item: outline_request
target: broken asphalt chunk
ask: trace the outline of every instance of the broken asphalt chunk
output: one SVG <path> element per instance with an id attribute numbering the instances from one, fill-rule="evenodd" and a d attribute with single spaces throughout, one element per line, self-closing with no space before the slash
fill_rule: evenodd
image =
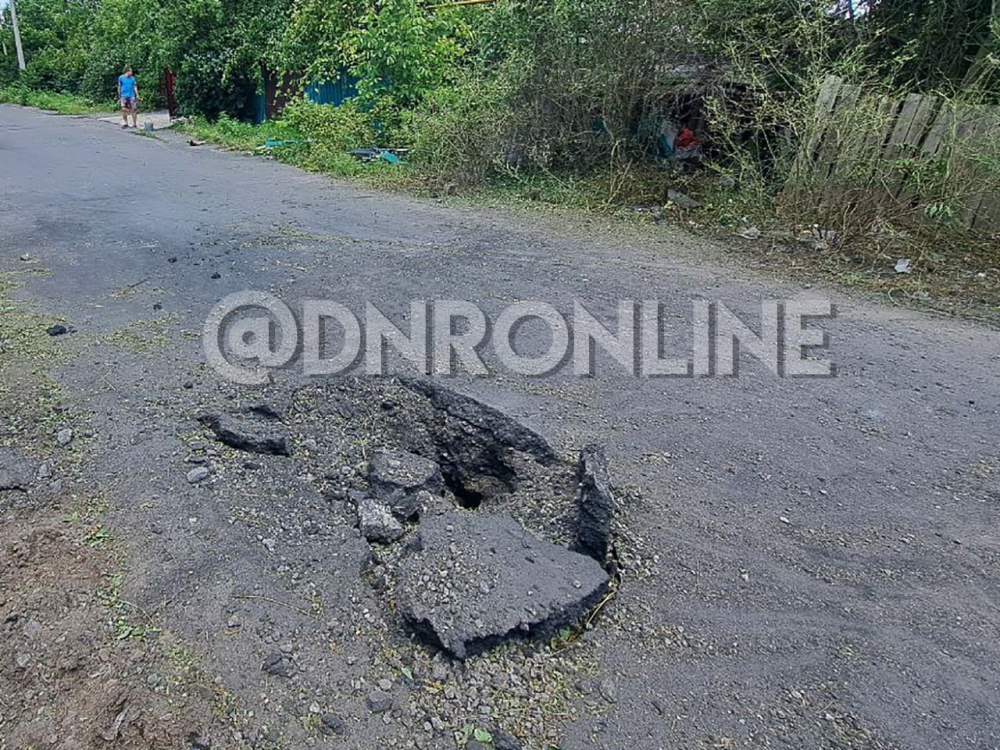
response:
<path id="1" fill-rule="evenodd" d="M 462 423 L 462 429 L 470 445 L 481 444 L 494 446 L 498 445 L 530 455 L 539 463 L 545 466 L 553 465 L 559 461 L 558 455 L 543 437 L 500 411 L 474 399 L 451 390 L 431 381 L 408 378 L 401 378 L 400 383 L 409 389 L 426 397 L 434 407 Z M 460 445 L 452 445 L 451 448 L 460 449 Z"/>
<path id="2" fill-rule="evenodd" d="M 292 450 L 288 436 L 271 424 L 249 418 L 237 418 L 224 414 L 208 414 L 198 417 L 200 421 L 211 429 L 219 440 L 230 447 L 247 452 L 270 455 L 291 456 Z"/>
<path id="3" fill-rule="evenodd" d="M 613 544 L 613 530 L 612 525 L 615 509 L 615 502 L 610 487 L 610 478 L 603 449 L 599 446 L 591 444 L 581 450 L 578 469 L 579 487 L 577 499 L 578 507 L 578 520 L 576 550 L 593 558 L 603 565 L 607 563 Z"/>
<path id="4" fill-rule="evenodd" d="M 27 491 L 35 473 L 35 465 L 30 461 L 20 456 L 17 452 L 10 448 L 0 447 L 0 490 L 10 490 Z"/>
<path id="5" fill-rule="evenodd" d="M 392 697 L 384 691 L 378 690 L 370 692 L 367 698 L 367 703 L 370 710 L 374 713 L 383 713 L 392 707 Z"/>
<path id="6" fill-rule="evenodd" d="M 270 675 L 287 678 L 291 676 L 293 669 L 291 659 L 281 651 L 277 650 L 270 653 L 265 659 L 262 664 L 262 671 Z"/>
<path id="7" fill-rule="evenodd" d="M 356 501 L 359 531 L 368 542 L 388 544 L 397 540 L 403 535 L 404 530 L 402 525 L 393 514 L 388 506 L 368 496 L 363 496 Z"/>
<path id="8" fill-rule="evenodd" d="M 54 337 L 73 333 L 76 331 L 73 327 L 60 324 L 56 324 L 47 328 L 46 331 L 48 335 Z"/>
<path id="9" fill-rule="evenodd" d="M 434 462 L 417 455 L 404 451 L 388 451 L 375 454 L 369 465 L 369 481 L 376 497 L 390 506 L 393 512 L 402 520 L 409 520 L 420 514 L 420 492 L 439 493 L 445 488 L 440 467 Z"/>
<path id="10" fill-rule="evenodd" d="M 321 716 L 321 722 L 319 729 L 322 734 L 331 735 L 343 736 L 347 734 L 347 724 L 342 718 L 329 714 Z"/>
<path id="11" fill-rule="evenodd" d="M 405 620 L 418 633 L 461 660 L 511 639 L 527 636 L 548 636 L 581 617 L 605 595 L 610 575 L 594 559 L 537 538 L 508 515 L 451 511 L 423 519 L 420 526 L 419 541 L 400 565 L 398 603 Z"/>

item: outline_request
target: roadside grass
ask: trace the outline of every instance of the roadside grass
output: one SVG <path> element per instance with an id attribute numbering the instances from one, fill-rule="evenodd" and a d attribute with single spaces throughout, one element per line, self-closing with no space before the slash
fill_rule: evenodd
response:
<path id="1" fill-rule="evenodd" d="M 146 355 L 161 351 L 167 348 L 170 342 L 170 326 L 176 322 L 175 317 L 170 315 L 150 320 L 142 320 L 133 322 L 111 332 L 103 337 L 103 342 L 129 353 L 140 355 Z"/>
<path id="2" fill-rule="evenodd" d="M 17 444 L 29 454 L 44 455 L 44 446 L 51 441 L 56 430 L 66 422 L 68 416 L 62 403 L 62 391 L 49 370 L 69 357 L 65 343 L 49 335 L 45 329 L 59 321 L 55 318 L 35 311 L 31 306 L 14 298 L 14 292 L 24 283 L 23 279 L 32 274 L 45 273 L 41 268 L 0 274 L 0 412 L 9 415 L 0 428 L 0 445 Z"/>
<path id="3" fill-rule="evenodd" d="M 1000 237 L 991 237 L 947 225 L 928 224 L 905 232 L 876 231 L 848 237 L 783 215 L 779 198 L 754 187 L 726 186 L 717 174 L 706 171 L 687 177 L 649 168 L 619 190 L 608 176 L 508 173 L 474 188 L 457 190 L 462 199 L 486 207 L 519 206 L 534 210 L 553 208 L 597 214 L 632 223 L 675 226 L 716 241 L 728 254 L 768 275 L 779 273 L 801 283 L 832 285 L 897 306 L 916 308 L 974 320 L 1000 328 Z M 686 208 L 667 196 L 668 189 L 698 200 L 699 208 Z M 440 186 L 442 178 L 424 174 L 410 184 Z M 907 274 L 895 271 L 896 263 L 904 258 L 910 260 Z M 832 236 L 829 241 L 815 242 L 815 233 Z"/>
<path id="4" fill-rule="evenodd" d="M 173 125 L 174 129 L 189 135 L 194 139 L 222 146 L 230 150 L 248 153 L 255 153 L 257 149 L 270 141 L 281 142 L 303 138 L 302 134 L 282 123 L 269 121 L 259 125 L 238 121 L 223 116 L 214 123 L 197 116 Z"/>
<path id="5" fill-rule="evenodd" d="M 268 121 L 259 125 L 236 121 L 224 116 L 212 123 L 198 116 L 174 125 L 174 129 L 191 136 L 193 140 L 218 145 L 228 150 L 270 158 L 312 172 L 325 174 L 333 177 L 359 179 L 388 189 L 412 187 L 411 171 L 401 165 L 392 165 L 383 162 L 363 163 L 345 151 L 333 147 L 321 139 L 313 139 L 290 125 L 281 121 Z"/>
<path id="6" fill-rule="evenodd" d="M 24 87 L 0 88 L 0 103 L 12 104 L 52 111 L 66 115 L 108 114 L 116 110 L 113 102 L 96 102 L 84 97 L 68 93 L 37 91 Z"/>

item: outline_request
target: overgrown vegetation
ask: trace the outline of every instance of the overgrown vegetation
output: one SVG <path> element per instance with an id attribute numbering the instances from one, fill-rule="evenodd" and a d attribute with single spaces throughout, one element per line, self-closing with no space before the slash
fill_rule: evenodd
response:
<path id="1" fill-rule="evenodd" d="M 737 229 L 819 225 L 829 238 L 813 256 L 847 258 L 861 276 L 886 273 L 883 255 L 920 255 L 923 247 L 947 245 L 989 260 L 985 273 L 997 274 L 995 257 L 981 248 L 993 239 L 995 227 L 965 221 L 970 200 L 1000 192 L 1000 164 L 988 128 L 975 139 L 957 129 L 940 150 L 928 155 L 913 144 L 892 149 L 854 147 L 896 115 L 907 94 L 934 95 L 937 109 L 1000 106 L 1000 4 L 995 0 L 714 0 L 700 3 L 627 0 L 498 0 L 469 5 L 410 0 L 99 0 L 66 5 L 62 0 L 20 0 L 28 64 L 19 84 L 42 91 L 80 93 L 101 101 L 113 93 L 115 77 L 127 63 L 136 67 L 145 98 L 154 97 L 162 71 L 177 72 L 177 95 L 183 112 L 201 117 L 190 126 L 196 136 L 252 151 L 270 140 L 265 152 L 308 168 L 348 176 L 362 171 L 348 150 L 373 145 L 410 148 L 407 160 L 431 185 L 502 185 L 534 198 L 662 210 L 679 191 L 723 210 L 700 212 L 705 222 L 733 223 Z M 314 105 L 300 98 L 308 83 L 346 81 L 358 96 L 340 108 Z M 815 159 L 813 136 L 819 126 L 839 148 L 836 168 L 802 179 L 803 155 Z M 291 100 L 281 120 L 256 131 L 238 121 L 251 118 L 256 93 Z M 855 100 L 818 113 L 817 103 L 831 74 L 860 92 Z M 675 147 L 679 131 L 687 126 L 698 142 L 681 160 Z M 10 54 L 0 67 L 0 87 L 18 80 Z"/>
<path id="2" fill-rule="evenodd" d="M 371 143 L 372 134 L 367 120 L 352 103 L 339 108 L 314 104 L 306 101 L 297 101 L 288 106 L 281 120 L 255 125 L 235 120 L 225 115 L 213 122 L 201 117 L 196 117 L 183 124 L 183 130 L 197 142 L 201 141 L 221 145 L 228 149 L 250 154 L 263 155 L 311 171 L 324 173 L 339 177 L 353 177 L 361 175 L 381 177 L 392 174 L 385 163 L 364 165 L 351 155 L 350 150 L 360 144 Z"/>
<path id="3" fill-rule="evenodd" d="M 96 103 L 88 98 L 77 94 L 39 90 L 35 90 L 22 85 L 0 88 L 0 103 L 15 104 L 22 106 L 34 107 L 44 110 L 57 112 L 61 114 L 72 115 L 100 114 L 113 111 L 115 105 L 109 100 L 104 103 Z"/>

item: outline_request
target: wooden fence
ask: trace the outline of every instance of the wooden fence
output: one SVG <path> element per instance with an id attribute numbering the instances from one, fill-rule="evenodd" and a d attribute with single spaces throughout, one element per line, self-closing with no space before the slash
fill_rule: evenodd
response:
<path id="1" fill-rule="evenodd" d="M 1000 108 L 959 103 L 929 95 L 911 94 L 901 100 L 873 96 L 833 75 L 826 80 L 817 99 L 813 120 L 795 163 L 786 195 L 831 203 L 846 190 L 862 188 L 874 197 L 925 211 L 932 218 L 940 218 L 933 205 L 939 200 L 949 216 L 969 228 L 987 233 L 1000 232 Z"/>

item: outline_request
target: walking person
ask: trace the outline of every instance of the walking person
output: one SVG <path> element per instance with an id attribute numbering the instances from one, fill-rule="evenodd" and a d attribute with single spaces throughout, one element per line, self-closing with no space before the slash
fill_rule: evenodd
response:
<path id="1" fill-rule="evenodd" d="M 122 129 L 126 129 L 129 127 L 128 122 L 129 114 L 132 118 L 132 127 L 137 129 L 137 103 L 139 100 L 139 94 L 136 80 L 130 65 L 118 79 L 118 94 L 120 102 L 122 121 Z"/>

